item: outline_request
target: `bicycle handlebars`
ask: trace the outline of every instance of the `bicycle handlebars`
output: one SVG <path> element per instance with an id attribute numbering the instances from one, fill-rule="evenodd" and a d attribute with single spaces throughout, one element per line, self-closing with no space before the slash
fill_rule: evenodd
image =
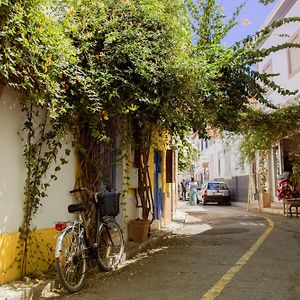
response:
<path id="1" fill-rule="evenodd" d="M 70 191 L 71 195 L 73 193 L 80 192 L 83 190 L 81 188 L 77 188 L 75 189 Z"/>
<path id="2" fill-rule="evenodd" d="M 109 192 L 111 192 L 112 189 L 111 186 L 107 185 L 106 184 L 104 188 L 100 193 L 98 192 L 93 192 L 87 188 L 83 187 L 84 188 L 77 188 L 70 191 L 70 195 L 71 194 L 84 191 L 85 190 L 91 194 L 92 195 L 102 194 L 106 191 L 105 190 Z"/>

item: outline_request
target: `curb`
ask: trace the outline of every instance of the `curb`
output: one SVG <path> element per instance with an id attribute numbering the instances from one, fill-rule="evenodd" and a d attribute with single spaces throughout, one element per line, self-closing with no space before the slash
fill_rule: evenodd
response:
<path id="1" fill-rule="evenodd" d="M 247 208 L 247 203 L 243 202 L 233 201 L 231 201 L 231 204 L 232 206 L 241 207 Z"/>
<path id="2" fill-rule="evenodd" d="M 161 231 L 153 231 L 148 239 L 140 243 L 136 243 L 131 241 L 126 241 L 125 250 L 126 257 L 124 258 L 127 260 L 137 255 L 138 253 L 146 251 L 154 247 L 158 244 L 159 244 L 161 240 L 163 240 L 172 234 L 171 232 L 163 230 L 159 230 Z"/>
<path id="3" fill-rule="evenodd" d="M 52 292 L 57 284 L 54 279 L 41 281 L 37 283 L 28 283 L 19 281 L 15 281 L 11 283 L 4 285 L 0 287 L 0 300 L 31 300 L 45 298 L 54 297 L 58 295 Z"/>
<path id="4" fill-rule="evenodd" d="M 283 215 L 283 211 L 282 207 L 278 206 L 270 207 L 260 207 L 258 210 L 257 204 L 253 203 L 250 204 L 249 207 L 248 206 L 248 204 L 243 202 L 231 202 L 233 206 L 246 208 L 248 207 L 249 211 L 251 211 L 257 213 L 263 213 L 279 215 Z"/>
<path id="5" fill-rule="evenodd" d="M 0 299 L 3 300 L 22 300 L 33 299 L 33 290 L 34 288 L 30 286 L 25 287 L 21 286 L 16 288 L 12 287 L 9 285 L 5 285 L 0 288 Z"/>

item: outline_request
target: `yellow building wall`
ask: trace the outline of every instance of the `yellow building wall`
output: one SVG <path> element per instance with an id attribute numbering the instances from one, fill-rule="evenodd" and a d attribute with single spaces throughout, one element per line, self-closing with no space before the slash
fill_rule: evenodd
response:
<path id="1" fill-rule="evenodd" d="M 53 228 L 49 228 L 47 229 L 40 229 L 35 232 L 32 239 L 31 246 L 29 251 L 32 255 L 32 258 L 29 253 L 29 264 L 27 268 L 28 273 L 40 273 L 48 269 L 49 265 L 53 265 L 54 259 L 55 247 L 56 239 L 58 235 L 57 231 Z M 20 264 L 15 260 L 19 258 L 18 254 L 19 252 L 18 246 L 19 248 L 19 233 L 13 232 L 15 233 L 6 233 L 0 234 L 0 285 L 20 278 Z"/>
<path id="2" fill-rule="evenodd" d="M 157 132 L 156 136 L 154 137 L 156 148 L 152 147 L 150 155 L 149 164 L 149 168 L 152 185 L 154 188 L 154 153 L 155 149 L 160 150 L 162 155 L 161 167 L 162 193 L 162 217 L 165 225 L 170 223 L 172 219 L 172 184 L 166 182 L 166 150 L 168 149 L 169 135 L 165 132 L 161 133 Z M 153 192 L 154 194 L 154 189 Z"/>

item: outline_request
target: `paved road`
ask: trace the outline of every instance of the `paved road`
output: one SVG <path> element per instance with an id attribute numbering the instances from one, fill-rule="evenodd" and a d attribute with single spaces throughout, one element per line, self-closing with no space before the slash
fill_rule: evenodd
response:
<path id="1" fill-rule="evenodd" d="M 67 294 L 55 299 L 72 299 L 91 300 L 95 299 L 124 300 L 192 300 L 211 299 L 250 300 L 293 300 L 300 299 L 300 218 L 289 219 L 282 216 L 257 216 L 246 212 L 244 208 L 213 205 L 191 207 L 182 202 L 178 210 L 176 219 L 170 228 L 177 234 L 173 238 L 164 240 L 158 249 L 112 273 L 100 273 L 90 277 L 85 287 L 79 294 Z"/>

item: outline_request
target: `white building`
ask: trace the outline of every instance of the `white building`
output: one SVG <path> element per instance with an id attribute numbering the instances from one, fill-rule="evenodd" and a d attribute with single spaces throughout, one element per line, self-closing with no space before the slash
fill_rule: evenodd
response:
<path id="1" fill-rule="evenodd" d="M 248 186 L 248 168 L 241 161 L 239 153 L 239 148 L 240 138 L 236 136 L 235 137 L 227 138 L 216 137 L 209 140 L 199 139 L 199 146 L 200 156 L 199 160 L 196 164 L 195 171 L 195 176 L 201 183 L 210 180 L 216 180 L 225 181 L 230 188 L 233 201 L 247 202 Z"/>
<path id="2" fill-rule="evenodd" d="M 300 86 L 300 48 L 288 48 L 271 54 L 256 66 L 259 72 L 280 74 L 273 79 L 277 84 L 292 91 L 299 90 Z M 277 202 L 276 190 L 278 177 L 285 171 L 292 171 L 292 166 L 289 160 L 289 155 L 293 142 L 287 137 L 272 147 L 269 154 L 267 164 L 268 173 L 267 182 L 267 187 L 268 191 L 271 195 L 273 202 Z M 282 25 L 280 28 L 274 30 L 270 36 L 261 46 L 261 48 L 266 48 L 278 45 L 286 42 L 293 43 L 300 43 L 300 22 L 295 22 Z M 263 25 L 266 26 L 277 20 L 287 17 L 300 17 L 300 0 L 281 0 L 267 19 Z M 282 106 L 292 103 L 299 103 L 300 93 L 293 96 L 283 96 L 273 91 L 269 91 L 268 96 L 274 104 Z"/>

